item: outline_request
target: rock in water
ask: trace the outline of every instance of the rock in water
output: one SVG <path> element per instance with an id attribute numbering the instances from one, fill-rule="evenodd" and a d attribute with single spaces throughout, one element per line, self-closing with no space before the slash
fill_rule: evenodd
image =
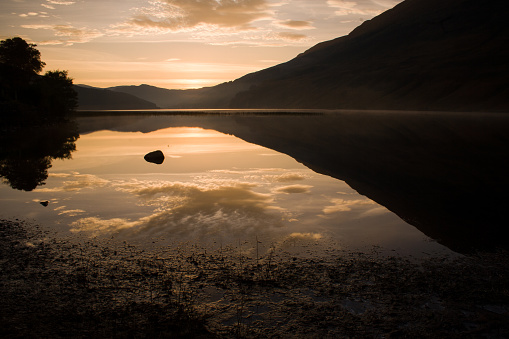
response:
<path id="1" fill-rule="evenodd" d="M 40 204 L 44 206 L 45 207 L 47 207 L 49 203 L 49 201 L 40 201 Z"/>
<path id="2" fill-rule="evenodd" d="M 144 159 L 148 162 L 157 164 L 161 164 L 163 163 L 165 158 L 163 153 L 159 150 L 148 153 L 144 157 Z"/>

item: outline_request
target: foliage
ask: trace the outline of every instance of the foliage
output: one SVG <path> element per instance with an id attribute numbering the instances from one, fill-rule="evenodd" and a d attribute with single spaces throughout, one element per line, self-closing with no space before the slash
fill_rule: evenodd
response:
<path id="1" fill-rule="evenodd" d="M 57 70 L 55 71 L 49 71 L 44 74 L 44 76 L 38 78 L 34 83 L 35 93 L 37 100 L 36 104 L 42 111 L 55 116 L 65 116 L 66 113 L 75 109 L 77 105 L 77 93 L 74 91 L 73 86 L 72 79 L 68 77 L 68 72 Z"/>
<path id="2" fill-rule="evenodd" d="M 48 71 L 42 76 L 38 75 L 45 65 L 35 44 L 30 44 L 18 37 L 0 41 L 0 121 L 5 124 L 36 124 L 64 118 L 77 107 L 77 95 L 73 88 L 72 79 L 68 77 L 67 71 Z"/>
<path id="3" fill-rule="evenodd" d="M 41 61 L 40 52 L 35 48 L 36 44 L 29 44 L 24 40 L 18 37 L 7 39 L 0 42 L 0 63 L 9 65 L 14 68 L 33 74 L 37 74 L 42 71 L 45 63 Z"/>

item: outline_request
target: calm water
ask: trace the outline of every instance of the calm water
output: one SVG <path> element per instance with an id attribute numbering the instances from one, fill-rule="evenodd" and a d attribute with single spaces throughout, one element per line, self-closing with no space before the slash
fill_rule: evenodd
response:
<path id="1" fill-rule="evenodd" d="M 506 199 L 494 196 L 507 188 L 507 118 L 503 116 L 449 115 L 407 113 L 342 112 L 319 114 L 175 115 L 149 115 L 81 117 L 73 124 L 38 130 L 11 137 L 2 155 L 4 184 L 0 186 L 0 217 L 28 219 L 66 236 L 112 238 L 149 247 L 197 243 L 212 247 L 260 243 L 259 251 L 278 246 L 301 253 L 334 248 L 367 251 L 380 247 L 383 252 L 418 255 L 451 253 L 475 247 L 480 232 L 496 239 L 505 232 L 499 224 Z M 163 151 L 166 160 L 160 165 L 144 161 L 144 155 L 155 150 Z M 501 246 L 488 240 L 488 246 Z"/>

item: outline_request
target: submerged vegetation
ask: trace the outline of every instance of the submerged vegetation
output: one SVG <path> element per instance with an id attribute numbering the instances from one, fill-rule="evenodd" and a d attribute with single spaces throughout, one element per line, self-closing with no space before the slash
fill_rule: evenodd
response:
<path id="1" fill-rule="evenodd" d="M 455 259 L 450 258 L 412 259 L 397 257 L 383 257 L 375 250 L 369 254 L 335 251 L 326 256 L 296 257 L 277 249 L 262 257 L 248 254 L 234 247 L 225 247 L 212 251 L 188 244 L 152 251 L 146 251 L 131 245 L 112 241 L 60 239 L 48 235 L 32 225 L 5 220 L 0 222 L 0 286 L 2 295 L 0 309 L 0 334 L 4 337 L 149 337 L 227 338 L 292 337 L 304 338 L 414 337 L 505 337 L 509 335 L 509 258 L 506 252 L 483 254 Z"/>

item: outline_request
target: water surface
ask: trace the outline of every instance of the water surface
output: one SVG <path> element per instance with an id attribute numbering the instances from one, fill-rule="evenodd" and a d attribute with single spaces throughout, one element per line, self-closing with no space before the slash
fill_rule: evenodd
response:
<path id="1" fill-rule="evenodd" d="M 33 155 L 30 163 L 42 163 L 48 174 L 38 172 L 38 182 L 13 187 L 14 179 L 3 174 L 6 183 L 0 187 L 1 218 L 28 218 L 62 234 L 71 234 L 82 237 L 107 237 L 147 246 L 176 246 L 183 243 L 197 243 L 215 248 L 232 244 L 262 252 L 275 247 L 302 254 L 334 248 L 367 251 L 376 248 L 387 253 L 422 255 L 452 253 L 445 245 L 456 250 L 472 246 L 471 238 L 458 231 L 458 225 L 473 229 L 458 215 L 458 209 L 471 214 L 465 199 L 455 198 L 469 190 L 481 201 L 484 194 L 494 194 L 493 188 L 503 189 L 505 184 L 499 177 L 507 164 L 503 147 L 508 144 L 503 134 L 508 119 L 495 115 L 490 118 L 473 116 L 420 114 L 353 112 L 306 114 L 289 114 L 136 115 L 80 117 L 76 120 L 80 138 L 70 136 L 62 145 L 76 144 L 67 154 Z M 145 161 L 144 154 L 160 149 L 166 156 L 161 166 Z M 7 159 L 21 167 L 27 162 L 10 154 Z M 32 149 L 40 147 L 40 141 L 28 146 Z M 473 166 L 481 157 L 484 166 Z M 489 215 L 496 217 L 496 204 Z M 482 201 L 475 204 L 484 209 Z M 465 155 L 465 146 L 471 147 Z M 491 169 L 497 163 L 497 172 Z"/>

